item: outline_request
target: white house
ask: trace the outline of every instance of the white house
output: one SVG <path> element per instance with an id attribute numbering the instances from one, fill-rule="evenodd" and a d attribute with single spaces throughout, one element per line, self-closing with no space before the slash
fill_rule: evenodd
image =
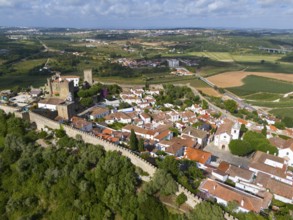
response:
<path id="1" fill-rule="evenodd" d="M 238 206 L 235 211 L 237 212 L 241 211 L 242 212 L 250 212 L 250 211 L 259 213 L 261 211 L 268 208 L 271 202 L 272 196 L 271 194 L 267 192 L 263 196 L 263 197 L 251 195 L 251 194 L 244 192 L 235 188 L 211 179 L 207 179 L 203 181 L 199 187 L 199 190 L 204 193 L 209 197 L 216 199 L 216 202 L 220 204 L 227 206 L 229 201 L 230 202 L 234 201 L 236 202 Z"/>
<path id="2" fill-rule="evenodd" d="M 93 120 L 98 118 L 102 118 L 109 114 L 110 112 L 108 108 L 102 107 L 94 107 L 91 111 L 90 115 L 90 119 Z"/>
<path id="3" fill-rule="evenodd" d="M 180 136 L 184 137 L 186 136 L 191 138 L 201 147 L 207 146 L 206 145 L 208 141 L 208 133 L 205 131 L 197 129 L 193 127 L 187 127 L 182 131 L 182 135 Z"/>
<path id="4" fill-rule="evenodd" d="M 73 81 L 74 87 L 78 87 L 79 85 L 80 77 L 78 76 L 63 76 L 60 78 L 65 79 L 70 82 L 71 81 Z"/>
<path id="5" fill-rule="evenodd" d="M 292 185 L 293 184 L 293 180 L 292 175 L 291 173 L 287 171 L 287 162 L 285 159 L 272 155 L 257 151 L 254 155 L 249 165 L 249 170 L 250 170 L 256 173 L 256 175 L 259 175 L 259 173 L 263 173 L 269 175 L 270 177 L 287 184 Z"/>
<path id="6" fill-rule="evenodd" d="M 55 98 L 46 98 L 48 99 L 43 99 L 38 102 L 38 108 L 47 109 L 53 111 L 57 111 L 57 106 L 65 102 L 63 99 Z"/>
<path id="7" fill-rule="evenodd" d="M 142 119 L 144 123 L 151 123 L 151 116 L 146 113 L 144 113 L 144 112 L 140 114 L 140 118 Z"/>
<path id="8" fill-rule="evenodd" d="M 291 139 L 285 140 L 278 137 L 273 137 L 269 139 L 269 140 L 271 144 L 277 147 L 278 151 L 278 156 L 285 159 L 288 163 L 288 165 L 293 167 L 293 139 Z"/>

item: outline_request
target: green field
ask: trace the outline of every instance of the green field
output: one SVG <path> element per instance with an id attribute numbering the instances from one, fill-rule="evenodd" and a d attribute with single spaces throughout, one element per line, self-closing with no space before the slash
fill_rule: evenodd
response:
<path id="1" fill-rule="evenodd" d="M 37 59 L 33 60 L 29 60 L 18 62 L 17 64 L 13 65 L 13 67 L 16 71 L 18 73 L 26 73 L 30 70 L 38 66 L 45 64 L 45 63 L 47 59 Z"/>
<path id="2" fill-rule="evenodd" d="M 270 62 L 274 62 L 278 60 L 282 57 L 282 55 L 274 54 L 270 55 L 270 54 L 265 55 L 259 54 L 236 54 L 228 52 L 190 52 L 183 55 L 192 56 L 207 57 L 213 60 L 222 61 L 229 61 L 234 62 L 232 61 L 239 62 L 259 62 L 262 60 L 268 61 Z"/>
<path id="3" fill-rule="evenodd" d="M 255 106 L 265 107 L 270 108 L 284 108 L 293 107 L 293 100 L 280 100 L 279 102 L 263 101 L 246 101 L 249 103 Z"/>
<path id="4" fill-rule="evenodd" d="M 190 83 L 190 85 L 196 88 L 208 87 L 208 85 L 202 81 L 192 76 L 175 77 L 171 75 L 161 75 L 163 76 L 150 77 L 148 81 L 146 82 L 149 84 L 166 84 L 170 83 L 179 84 L 186 84 Z M 135 85 L 145 85 L 146 81 L 146 77 L 142 76 L 142 77 L 125 78 L 119 77 L 96 77 L 95 80 L 98 81 L 106 83 L 113 83 L 130 85 L 134 84 Z"/>
<path id="5" fill-rule="evenodd" d="M 257 93 L 249 95 L 242 97 L 245 98 L 246 100 L 250 100 L 267 101 L 273 101 L 278 99 L 282 96 L 281 95 L 273 93 Z"/>
<path id="6" fill-rule="evenodd" d="M 270 111 L 270 113 L 271 113 L 277 116 L 282 117 L 288 117 L 293 118 L 293 108 L 277 108 L 275 109 Z"/>
<path id="7" fill-rule="evenodd" d="M 243 86 L 237 87 L 228 88 L 228 90 L 234 93 L 239 96 L 244 96 L 252 94 L 261 92 L 270 93 L 277 93 L 282 94 L 287 93 L 293 91 L 293 84 L 280 81 L 268 78 L 256 76 L 250 75 L 252 76 L 248 76 L 243 80 L 244 84 Z"/>
<path id="8" fill-rule="evenodd" d="M 0 89 L 10 89 L 15 86 L 26 87 L 32 86 L 36 87 L 38 86 L 42 86 L 46 83 L 46 79 L 50 76 L 46 75 L 30 76 L 23 74 L 21 75 L 6 75 L 1 77 L 0 82 Z"/>

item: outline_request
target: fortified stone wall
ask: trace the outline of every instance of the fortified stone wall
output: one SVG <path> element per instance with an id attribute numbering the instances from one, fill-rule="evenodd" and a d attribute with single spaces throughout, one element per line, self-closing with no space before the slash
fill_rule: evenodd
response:
<path id="1" fill-rule="evenodd" d="M 67 136 L 75 138 L 79 134 L 86 143 L 90 143 L 95 145 L 99 145 L 103 146 L 106 151 L 118 151 L 124 156 L 128 157 L 135 166 L 140 167 L 144 171 L 148 173 L 152 178 L 157 169 L 156 167 L 147 161 L 137 155 L 130 150 L 114 144 L 110 142 L 106 141 L 95 136 L 66 125 L 61 124 L 66 132 Z M 32 112 L 29 112 L 29 118 L 31 122 L 36 124 L 38 130 L 44 129 L 47 127 L 53 129 L 59 129 L 60 125 L 59 123 Z M 202 199 L 196 196 L 184 187 L 178 183 L 178 191 L 176 194 L 184 193 L 187 197 L 186 203 L 192 207 L 196 206 L 196 205 L 202 201 Z M 19 112 L 18 113 L 18 109 L 12 107 L 0 105 L 0 109 L 1 109 L 7 113 L 15 113 L 16 117 L 24 118 L 26 116 Z"/>

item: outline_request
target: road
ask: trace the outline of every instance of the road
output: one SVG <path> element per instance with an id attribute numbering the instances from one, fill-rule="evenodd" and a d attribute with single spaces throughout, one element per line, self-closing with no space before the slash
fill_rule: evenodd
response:
<path id="1" fill-rule="evenodd" d="M 193 92 L 194 94 L 199 96 L 202 99 L 200 100 L 205 100 L 208 104 L 210 108 L 218 112 L 221 112 L 222 115 L 226 117 L 228 117 L 235 120 L 237 119 L 236 117 L 232 115 L 228 112 L 227 111 L 222 109 L 218 107 L 212 103 L 207 99 L 200 93 L 199 92 L 199 91 L 190 85 L 190 83 L 186 84 L 175 84 L 173 85 L 182 86 L 186 86 L 190 88 Z"/>

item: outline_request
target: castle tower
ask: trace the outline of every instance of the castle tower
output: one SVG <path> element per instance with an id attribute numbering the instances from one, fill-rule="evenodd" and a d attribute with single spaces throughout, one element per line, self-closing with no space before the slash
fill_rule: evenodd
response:
<path id="1" fill-rule="evenodd" d="M 52 85 L 51 78 L 48 78 L 47 81 L 47 85 L 48 87 L 47 88 L 50 95 L 51 97 L 53 93 L 52 89 Z"/>
<path id="2" fill-rule="evenodd" d="M 92 85 L 93 84 L 92 71 L 91 69 L 87 69 L 89 70 L 84 70 L 84 82 L 86 82 L 90 85 Z"/>

